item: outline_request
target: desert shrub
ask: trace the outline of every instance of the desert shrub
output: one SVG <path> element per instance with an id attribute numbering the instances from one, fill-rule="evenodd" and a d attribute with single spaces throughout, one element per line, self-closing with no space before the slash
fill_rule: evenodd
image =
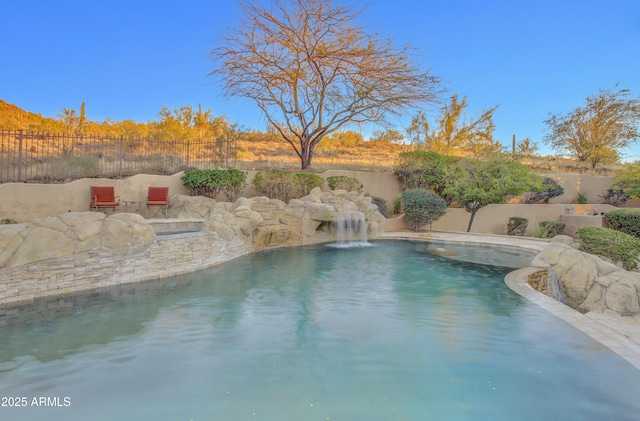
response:
<path id="1" fill-rule="evenodd" d="M 218 181 L 221 183 L 221 189 L 228 201 L 235 201 L 244 191 L 247 185 L 246 177 L 247 173 L 238 169 L 228 168 L 230 169 L 219 170 L 221 175 Z"/>
<path id="2" fill-rule="evenodd" d="M 561 234 L 566 226 L 565 222 L 557 221 L 539 221 L 539 226 L 542 238 L 552 238 L 556 236 Z"/>
<path id="3" fill-rule="evenodd" d="M 257 173 L 252 182 L 258 194 L 287 202 L 292 199 L 296 199 L 305 196 L 315 187 L 321 187 L 324 183 L 324 179 L 316 174 L 308 173 L 296 173 L 275 169 Z"/>
<path id="4" fill-rule="evenodd" d="M 244 191 L 246 184 L 246 173 L 237 169 L 218 169 L 214 170 L 185 170 L 182 180 L 184 186 L 188 188 L 192 196 L 199 195 L 215 199 L 218 194 L 223 193 L 228 200 L 233 201 Z"/>
<path id="5" fill-rule="evenodd" d="M 394 197 L 393 206 L 393 213 L 396 214 L 400 214 L 402 211 L 402 198 L 400 195 L 395 198 Z"/>
<path id="6" fill-rule="evenodd" d="M 618 209 L 605 213 L 605 217 L 608 227 L 614 230 L 622 232 L 640 239 L 640 209 Z"/>
<path id="7" fill-rule="evenodd" d="M 626 270 L 632 270 L 638 268 L 638 256 L 640 253 L 640 239 L 634 237 L 619 231 L 600 227 L 581 227 L 576 230 L 581 246 L 581 250 L 591 254 L 594 254 L 608 259 L 616 264 L 620 262 Z"/>
<path id="8" fill-rule="evenodd" d="M 404 217 L 412 230 L 417 231 L 423 226 L 431 223 L 446 214 L 447 205 L 444 199 L 435 193 L 424 189 L 410 189 L 402 193 L 402 205 L 405 215 Z"/>
<path id="9" fill-rule="evenodd" d="M 326 179 L 328 185 L 331 190 L 339 190 L 353 191 L 361 193 L 364 187 L 362 183 L 356 178 L 348 176 L 331 176 Z"/>
<path id="10" fill-rule="evenodd" d="M 629 198 L 626 193 L 623 189 L 618 189 L 610 188 L 604 192 L 603 195 L 599 195 L 599 197 L 602 197 L 605 203 L 615 206 L 622 206 L 627 202 Z"/>
<path id="11" fill-rule="evenodd" d="M 578 192 L 576 200 L 577 205 L 578 204 L 587 204 L 588 202 L 588 198 L 586 192 Z"/>
<path id="12" fill-rule="evenodd" d="M 273 169 L 263 172 L 256 173 L 252 181 L 258 195 L 281 200 L 288 202 L 295 183 L 291 172 Z"/>
<path id="13" fill-rule="evenodd" d="M 443 193 L 447 186 L 448 177 L 446 176 L 448 167 L 458 162 L 460 158 L 446 155 L 442 155 L 432 151 L 418 150 L 400 153 L 394 166 L 394 174 L 398 177 L 402 190 L 417 189 L 426 189 L 436 193 L 445 199 L 449 205 L 452 201 L 443 195 Z"/>
<path id="14" fill-rule="evenodd" d="M 520 217 L 510 217 L 508 223 L 507 230 L 507 234 L 513 236 L 523 236 L 527 228 L 528 224 L 528 219 Z"/>
<path id="15" fill-rule="evenodd" d="M 295 191 L 296 197 L 294 198 L 299 198 L 309 194 L 311 190 L 317 187 L 322 187 L 325 182 L 324 178 L 316 174 L 299 172 L 300 173 L 294 173 L 293 175 L 295 182 Z"/>
<path id="16" fill-rule="evenodd" d="M 376 205 L 377 206 L 380 213 L 386 218 L 388 217 L 387 205 L 386 201 L 382 198 L 374 196 L 370 196 L 372 199 L 372 203 Z"/>
<path id="17" fill-rule="evenodd" d="M 545 177 L 542 181 L 542 185 L 540 191 L 530 193 L 526 199 L 526 203 L 531 204 L 545 203 L 549 203 L 550 199 L 556 197 L 560 196 L 564 194 L 564 190 L 558 181 L 549 177 Z"/>

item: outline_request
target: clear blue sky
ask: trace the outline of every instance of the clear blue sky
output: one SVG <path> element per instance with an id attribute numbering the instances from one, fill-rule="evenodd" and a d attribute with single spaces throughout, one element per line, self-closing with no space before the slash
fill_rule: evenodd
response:
<path id="1" fill-rule="evenodd" d="M 400 45 L 409 44 L 420 51 L 419 64 L 441 78 L 449 94 L 456 93 L 469 99 L 468 117 L 477 116 L 482 110 L 497 105 L 495 137 L 508 146 L 514 133 L 519 141 L 528 137 L 539 145 L 541 154 L 553 153 L 541 142 L 546 130 L 543 120 L 551 114 L 563 113 L 584 104 L 585 98 L 601 89 L 612 89 L 616 83 L 640 97 L 640 0 L 451 0 L 367 0 L 357 3 L 366 7 L 361 24 Z M 158 113 L 164 105 L 174 110 L 182 105 L 201 106 L 247 128 L 265 130 L 265 121 L 252 103 L 242 100 L 226 100 L 208 74 L 212 68 L 208 53 L 240 15 L 236 1 L 135 1 L 6 0 L 0 3 L 0 99 L 44 116 L 55 117 L 65 108 L 78 110 L 85 101 L 87 117 L 96 121 L 130 119 L 143 122 L 158 119 Z M 640 160 L 640 144 L 623 151 L 627 160 Z M 401 120 L 396 128 L 404 132 Z"/>

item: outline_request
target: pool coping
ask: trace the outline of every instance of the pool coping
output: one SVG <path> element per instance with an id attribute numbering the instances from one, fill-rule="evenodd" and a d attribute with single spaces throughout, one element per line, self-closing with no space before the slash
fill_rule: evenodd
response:
<path id="1" fill-rule="evenodd" d="M 637 332 L 632 333 L 625 329 L 616 318 L 607 314 L 598 314 L 591 312 L 584 314 L 552 298 L 533 289 L 526 281 L 528 275 L 540 270 L 540 268 L 528 267 L 510 272 L 505 278 L 505 284 L 512 290 L 526 299 L 548 311 L 608 348 L 626 360 L 636 368 L 640 370 L 640 334 L 636 335 L 640 330 L 640 323 L 635 319 L 629 321 L 634 327 Z M 408 239 L 424 241 L 432 240 L 457 243 L 468 243 L 483 244 L 512 247 L 535 252 L 542 250 L 549 241 L 538 239 L 507 236 L 439 231 L 419 232 L 402 231 L 398 232 L 387 232 L 379 234 L 378 239 Z"/>

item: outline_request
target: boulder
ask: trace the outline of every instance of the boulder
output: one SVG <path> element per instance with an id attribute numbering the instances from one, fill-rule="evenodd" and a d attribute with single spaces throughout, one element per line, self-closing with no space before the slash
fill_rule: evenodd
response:
<path id="1" fill-rule="evenodd" d="M 4 266 L 10 268 L 28 264 L 35 261 L 67 256 L 75 252 L 76 246 L 75 241 L 60 231 L 51 228 L 35 225 L 31 225 L 25 232 L 25 236 L 19 247 L 15 250 Z"/>
<path id="2" fill-rule="evenodd" d="M 595 280 L 598 276 L 597 267 L 594 261 L 585 253 L 579 251 L 563 243 L 551 243 L 542 250 L 533 260 L 531 264 L 534 267 L 548 268 L 557 275 L 558 285 L 567 304 L 573 307 L 579 306 L 587 296 Z"/>
<path id="3" fill-rule="evenodd" d="M 209 216 L 212 208 L 215 204 L 217 202 L 213 199 L 202 196 L 170 195 L 169 198 L 170 206 L 168 210 L 168 215 L 170 218 L 191 219 L 202 219 Z"/>
<path id="4" fill-rule="evenodd" d="M 611 310 L 624 316 L 631 315 L 635 315 L 640 313 L 640 305 L 638 301 L 638 292 L 640 289 L 640 274 L 634 272 L 620 271 L 613 272 L 598 279 L 600 285 L 606 285 L 606 288 L 602 294 L 604 298 L 606 307 Z"/>
<path id="5" fill-rule="evenodd" d="M 21 232 L 27 228 L 27 224 L 6 224 L 8 225 L 0 224 L 0 267 L 4 267 L 8 261 L 13 255 L 18 248 L 22 245 L 23 239 Z"/>
<path id="6" fill-rule="evenodd" d="M 146 250 L 156 239 L 156 235 L 153 229 L 142 216 L 135 214 L 123 213 L 109 216 L 104 222 L 101 234 L 101 245 L 109 249 L 115 254 L 127 255 L 140 253 Z"/>
<path id="7" fill-rule="evenodd" d="M 598 257 L 577 250 L 563 242 L 552 242 L 543 249 L 532 261 L 531 266 L 545 268 L 554 274 L 557 279 L 557 284 L 560 294 L 555 298 L 576 309 L 585 312 L 590 312 L 617 314 L 624 316 L 633 316 L 640 315 L 640 273 L 626 271 Z"/>

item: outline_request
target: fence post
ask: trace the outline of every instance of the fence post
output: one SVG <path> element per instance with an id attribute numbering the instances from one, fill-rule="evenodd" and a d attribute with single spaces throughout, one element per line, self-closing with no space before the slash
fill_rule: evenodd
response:
<path id="1" fill-rule="evenodd" d="M 23 130 L 20 130 L 19 133 L 18 155 L 18 160 L 17 164 L 18 168 L 18 173 L 17 182 L 21 182 L 22 180 L 22 168 L 23 146 Z"/>
<path id="2" fill-rule="evenodd" d="M 190 141 L 191 140 L 187 139 L 186 146 L 187 149 L 186 154 L 186 168 L 189 168 L 190 149 Z"/>
<path id="3" fill-rule="evenodd" d="M 119 177 L 122 177 L 123 165 L 124 154 L 123 139 L 123 135 L 120 135 L 120 143 L 119 170 Z"/>
<path id="4" fill-rule="evenodd" d="M 225 158 L 225 168 L 228 169 L 229 169 L 229 153 L 230 139 L 227 138 L 225 144 L 226 142 Z"/>

